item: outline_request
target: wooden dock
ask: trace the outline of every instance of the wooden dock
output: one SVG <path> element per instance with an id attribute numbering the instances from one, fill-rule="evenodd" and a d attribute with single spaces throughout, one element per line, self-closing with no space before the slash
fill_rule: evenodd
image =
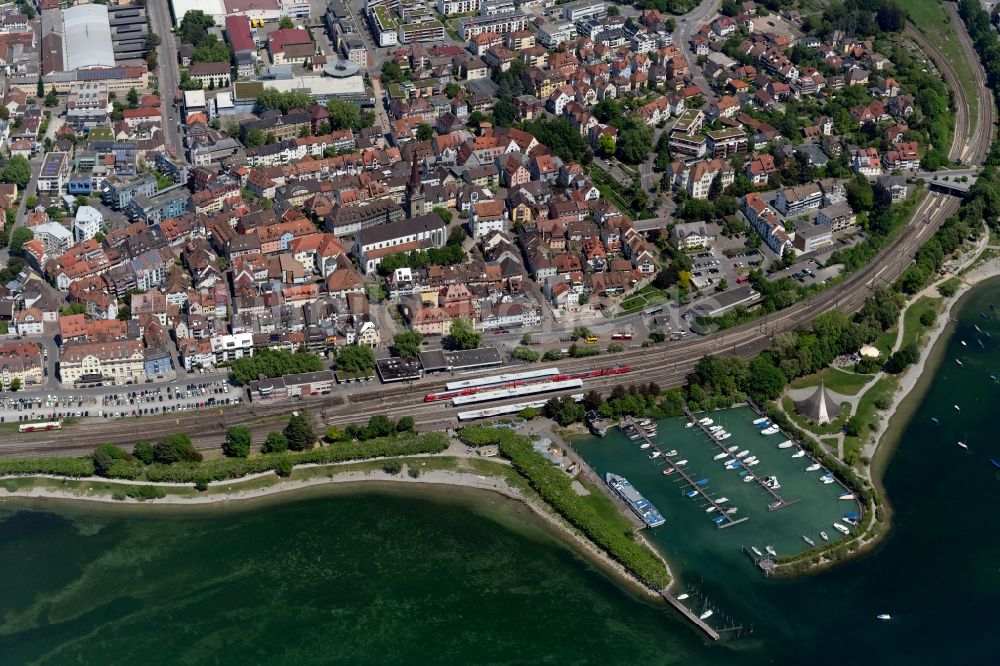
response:
<path id="1" fill-rule="evenodd" d="M 720 640 L 720 634 L 706 623 L 697 615 L 677 599 L 664 589 L 658 591 L 663 598 L 686 618 L 714 641 Z"/>
<path id="2" fill-rule="evenodd" d="M 711 506 L 715 507 L 714 513 L 725 518 L 717 527 L 723 529 L 748 520 L 748 516 L 734 518 L 724 511 L 730 507 L 719 504 L 703 487 L 698 485 L 694 479 L 681 467 L 677 466 L 674 461 L 667 457 L 663 451 L 656 446 L 640 425 L 630 417 L 625 418 L 625 427 L 631 426 L 640 435 L 640 439 L 649 445 L 644 451 L 657 451 L 666 463 L 674 468 L 674 473 L 681 478 Z"/>
<path id="3" fill-rule="evenodd" d="M 750 468 L 744 467 L 753 478 L 755 482 L 771 496 L 773 501 L 769 502 L 768 507 L 768 511 L 774 511 L 791 505 L 800 500 L 797 499 L 788 501 L 774 489 L 769 487 L 764 483 L 763 474 L 751 471 Z M 720 452 L 729 454 L 728 448 L 724 441 L 718 440 L 706 425 L 702 424 L 689 409 L 685 406 L 685 413 L 692 423 L 699 427 L 712 443 L 718 447 Z"/>

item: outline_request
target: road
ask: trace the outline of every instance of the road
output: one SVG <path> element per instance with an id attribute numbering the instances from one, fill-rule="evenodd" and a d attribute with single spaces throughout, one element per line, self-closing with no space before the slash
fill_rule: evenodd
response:
<path id="1" fill-rule="evenodd" d="M 29 160 L 29 165 L 31 169 L 31 176 L 27 186 L 21 193 L 21 198 L 16 213 L 14 227 L 23 225 L 25 221 L 26 206 L 28 197 L 35 195 L 40 170 L 43 159 L 43 155 L 38 155 Z M 6 266 L 9 259 L 9 251 L 6 246 L 0 249 L 0 265 Z M 13 227 L 10 231 L 13 233 Z"/>
<path id="2" fill-rule="evenodd" d="M 174 94 L 177 89 L 180 75 L 177 59 L 177 46 L 170 14 L 166 0 L 155 0 L 147 5 L 152 31 L 160 37 L 161 42 L 157 50 L 158 87 L 161 100 L 161 110 L 165 135 L 165 144 L 170 152 L 176 156 L 180 156 L 182 151 L 182 142 L 178 127 L 180 116 L 178 107 L 174 106 Z"/>
<path id="3" fill-rule="evenodd" d="M 687 63 L 691 78 L 704 91 L 704 99 L 706 103 L 716 100 L 716 95 L 703 73 L 702 68 L 698 65 L 696 55 L 691 51 L 689 41 L 696 31 L 698 26 L 717 13 L 721 4 L 722 0 L 705 0 L 686 15 L 679 17 L 673 35 L 673 42 L 681 51 Z"/>

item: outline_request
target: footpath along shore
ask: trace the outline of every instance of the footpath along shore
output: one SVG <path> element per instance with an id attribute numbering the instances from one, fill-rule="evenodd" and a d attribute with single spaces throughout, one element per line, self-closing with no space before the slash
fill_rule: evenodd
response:
<path id="1" fill-rule="evenodd" d="M 337 465 L 303 466 L 295 469 L 326 468 L 331 472 L 327 475 L 305 479 L 279 479 L 269 485 L 240 489 L 238 485 L 262 478 L 277 478 L 270 472 L 247 477 L 210 483 L 207 493 L 188 496 L 170 495 L 152 500 L 116 499 L 112 492 L 136 485 L 165 488 L 191 488 L 190 484 L 134 482 L 119 482 L 101 477 L 92 477 L 73 480 L 84 483 L 91 482 L 96 487 L 86 491 L 37 486 L 11 491 L 0 491 L 0 507 L 9 500 L 33 500 L 49 501 L 63 501 L 119 505 L 142 506 L 153 512 L 159 507 L 191 507 L 209 508 L 279 496 L 301 495 L 311 489 L 337 485 L 354 485 L 361 491 L 366 486 L 389 486 L 458 487 L 474 491 L 495 493 L 526 506 L 552 530 L 555 536 L 605 571 L 623 581 L 630 589 L 648 599 L 662 601 L 658 593 L 640 580 L 541 501 L 527 496 L 499 476 L 443 470 L 422 471 L 418 477 L 412 477 L 404 472 L 394 475 L 381 470 L 336 470 Z M 36 476 L 32 477 L 5 477 L 50 479 L 62 481 L 62 477 Z M 419 461 L 418 457 L 404 460 L 407 465 Z M 664 560 L 664 565 L 673 580 L 673 576 Z M 641 534 L 637 536 L 640 541 L 645 542 Z"/>

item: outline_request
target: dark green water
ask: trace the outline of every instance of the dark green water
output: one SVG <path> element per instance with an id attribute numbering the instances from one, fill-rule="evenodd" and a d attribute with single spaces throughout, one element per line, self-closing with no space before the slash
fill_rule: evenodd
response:
<path id="1" fill-rule="evenodd" d="M 1000 458 L 1000 442 L 995 436 L 999 386 L 989 376 L 1000 375 L 1000 323 L 988 303 L 1000 304 L 1000 288 L 982 288 L 967 299 L 932 386 L 907 429 L 884 480 L 895 510 L 894 529 L 882 546 L 868 556 L 832 571 L 797 581 L 762 580 L 741 558 L 712 558 L 710 538 L 690 523 L 689 534 L 680 515 L 684 507 L 661 506 L 669 520 L 663 548 L 673 559 L 683 587 L 695 589 L 734 622 L 754 626 L 752 637 L 709 646 L 671 611 L 639 601 L 551 537 L 523 509 L 503 499 L 468 500 L 461 491 L 420 492 L 415 495 L 381 489 L 347 494 L 345 488 L 278 504 L 164 515 L 143 507 L 143 513 L 60 507 L 59 511 L 12 510 L 0 516 L 0 664 L 124 664 L 496 663 L 496 664 L 996 664 L 995 634 L 1000 629 L 1000 537 L 996 515 L 1000 477 L 987 458 Z M 873 616 L 890 611 L 893 622 L 879 623 Z M 752 524 L 760 511 L 745 500 Z M 994 340 L 977 334 L 974 325 L 991 332 Z M 971 451 L 962 451 L 956 440 L 969 441 Z"/>

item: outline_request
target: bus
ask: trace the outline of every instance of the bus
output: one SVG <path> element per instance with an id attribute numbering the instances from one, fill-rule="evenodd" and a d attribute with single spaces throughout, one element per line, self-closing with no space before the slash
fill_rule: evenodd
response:
<path id="1" fill-rule="evenodd" d="M 61 421 L 55 421 L 51 422 L 41 422 L 21 424 L 19 427 L 19 432 L 24 433 L 57 430 L 61 429 L 62 425 Z"/>

